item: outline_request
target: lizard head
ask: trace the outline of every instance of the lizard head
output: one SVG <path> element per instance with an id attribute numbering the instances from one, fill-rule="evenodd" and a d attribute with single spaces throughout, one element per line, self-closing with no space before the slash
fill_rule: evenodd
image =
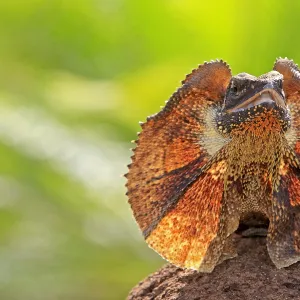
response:
<path id="1" fill-rule="evenodd" d="M 236 131 L 245 130 L 255 131 L 266 130 L 286 131 L 290 126 L 290 114 L 286 102 L 285 95 L 283 89 L 283 75 L 276 71 L 272 71 L 263 75 L 256 77 L 246 73 L 241 73 L 231 78 L 225 96 L 223 105 L 216 117 L 217 129 L 223 134 L 229 134 Z"/>

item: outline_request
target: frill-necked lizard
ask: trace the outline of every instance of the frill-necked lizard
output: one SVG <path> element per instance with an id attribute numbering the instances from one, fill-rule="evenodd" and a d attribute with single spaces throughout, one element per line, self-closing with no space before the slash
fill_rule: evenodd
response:
<path id="1" fill-rule="evenodd" d="M 300 71 L 294 61 L 279 58 L 276 62 L 272 71 L 259 77 L 243 73 L 232 77 L 230 67 L 221 60 L 204 63 L 187 76 L 182 85 L 171 97 L 164 108 L 158 114 L 148 117 L 147 122 L 141 124 L 142 130 L 139 136 L 127 177 L 127 194 L 136 220 L 142 231 L 147 243 L 164 258 L 178 266 L 210 273 L 217 264 L 225 259 L 235 257 L 236 253 L 232 243 L 232 236 L 242 222 L 256 215 L 260 215 L 268 221 L 267 246 L 269 254 L 274 264 L 279 268 L 286 267 L 300 260 Z"/>

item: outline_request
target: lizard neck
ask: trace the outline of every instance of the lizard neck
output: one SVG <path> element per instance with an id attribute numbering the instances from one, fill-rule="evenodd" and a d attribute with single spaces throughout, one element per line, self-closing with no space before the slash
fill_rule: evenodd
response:
<path id="1" fill-rule="evenodd" d="M 285 141 L 285 137 L 282 128 L 281 120 L 277 118 L 272 111 L 266 111 L 241 124 L 231 132 L 231 141 L 229 145 L 230 150 L 229 154 L 231 162 L 235 164 L 238 163 L 243 167 L 251 162 L 267 164 L 271 167 L 275 164 L 279 162 L 283 152 Z"/>
<path id="2" fill-rule="evenodd" d="M 228 165 L 225 176 L 225 186 L 227 186 L 234 182 L 241 182 L 244 187 L 252 182 L 251 184 L 255 183 L 257 189 L 264 186 L 264 187 L 269 186 L 272 190 L 279 175 L 279 169 L 285 150 L 285 137 L 278 132 L 275 131 L 271 132 L 266 132 L 260 135 L 253 134 L 253 132 L 248 132 L 247 134 L 237 135 L 229 142 L 227 155 L 228 159 Z"/>
<path id="3" fill-rule="evenodd" d="M 285 143 L 284 137 L 278 132 L 266 132 L 258 136 L 252 132 L 242 135 L 237 135 L 228 143 L 228 163 L 224 179 L 227 200 L 239 198 L 241 211 L 261 211 L 268 216 L 271 205 L 269 200 L 272 194 L 279 176 L 280 163 L 284 155 Z"/>
<path id="4" fill-rule="evenodd" d="M 234 135 L 232 139 L 228 145 L 228 151 L 229 161 L 234 164 L 240 163 L 243 168 L 246 164 L 253 163 L 277 163 L 279 158 L 281 158 L 284 148 L 285 143 L 285 139 L 283 135 L 279 132 L 275 131 L 266 131 L 262 132 L 258 135 L 250 131 L 240 135 L 241 134 Z"/>

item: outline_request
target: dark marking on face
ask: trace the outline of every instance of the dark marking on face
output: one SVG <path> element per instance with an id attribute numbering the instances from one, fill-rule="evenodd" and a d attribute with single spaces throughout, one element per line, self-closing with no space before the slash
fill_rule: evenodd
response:
<path id="1" fill-rule="evenodd" d="M 228 134 L 243 123 L 252 123 L 254 124 L 263 120 L 259 116 L 265 113 L 265 118 L 270 118 L 271 116 L 276 120 L 278 120 L 280 130 L 286 132 L 290 127 L 291 123 L 291 119 L 288 107 L 287 108 L 285 96 L 283 89 L 283 76 L 274 70 L 258 77 L 245 73 L 241 73 L 233 77 L 232 78 L 227 88 L 223 105 L 217 113 L 216 122 L 218 130 L 223 134 Z"/>

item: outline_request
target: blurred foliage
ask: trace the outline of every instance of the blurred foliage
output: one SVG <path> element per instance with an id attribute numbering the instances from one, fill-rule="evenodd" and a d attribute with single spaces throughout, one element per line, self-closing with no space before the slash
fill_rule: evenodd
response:
<path id="1" fill-rule="evenodd" d="M 298 34 L 300 1 L 200 1 L 158 0 L 148 1 L 126 0 L 12 0 L 0 2 L 0 181 L 0 299 L 8 300 L 101 299 L 124 299 L 132 286 L 163 263 L 156 253 L 147 248 L 133 219 L 125 195 L 124 181 L 121 176 L 130 160 L 129 141 L 135 139 L 139 121 L 159 110 L 187 73 L 205 60 L 222 58 L 230 63 L 234 74 L 245 71 L 257 75 L 269 71 L 276 57 L 287 56 L 300 63 L 300 40 Z"/>

